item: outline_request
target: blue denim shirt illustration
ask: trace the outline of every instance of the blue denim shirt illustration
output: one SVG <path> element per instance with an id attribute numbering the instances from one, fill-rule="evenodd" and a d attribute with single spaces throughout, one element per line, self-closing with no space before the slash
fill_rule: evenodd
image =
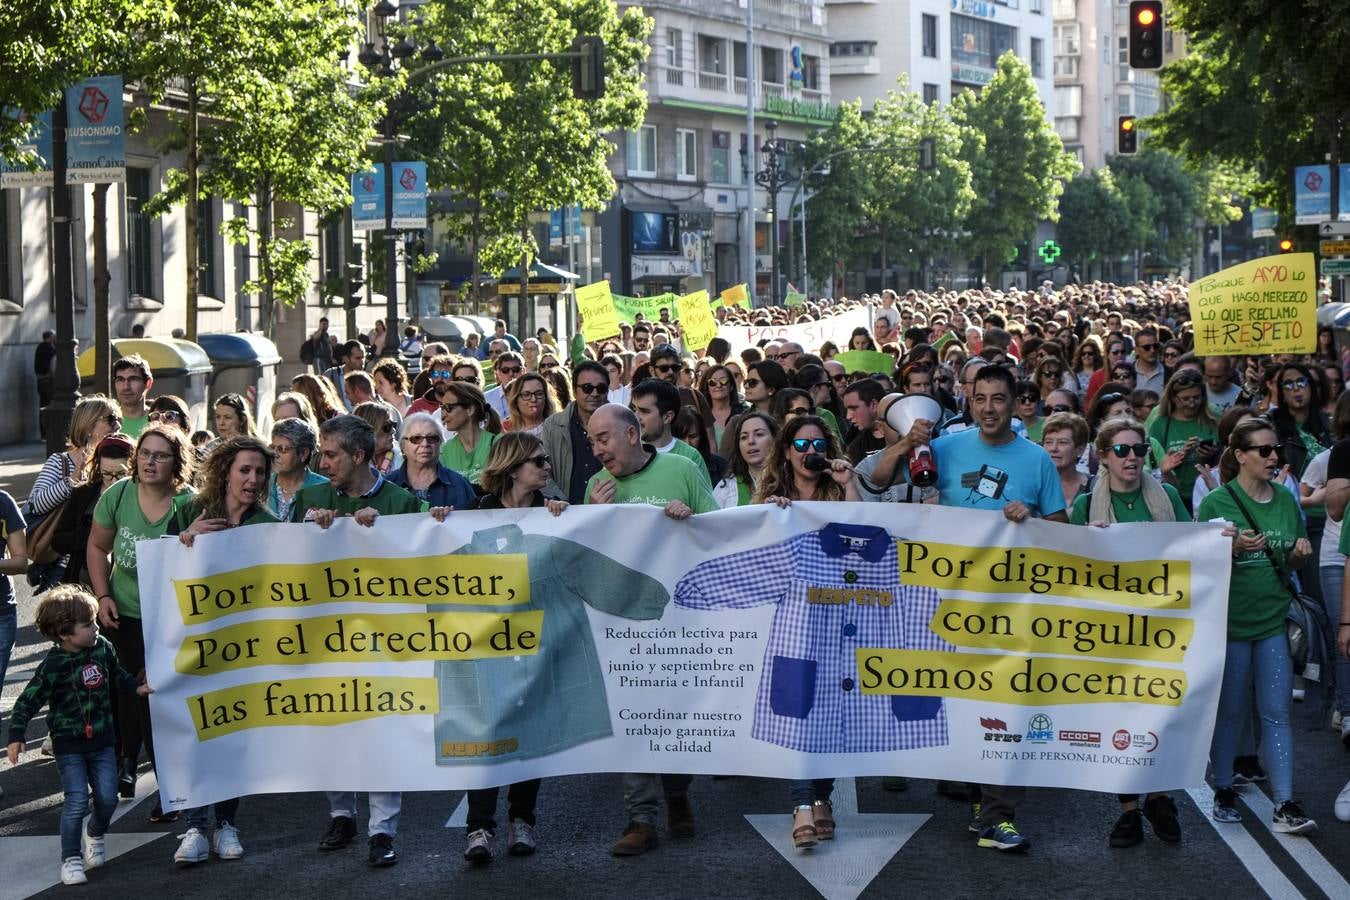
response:
<path id="1" fill-rule="evenodd" d="M 530 580 L 530 600 L 511 606 L 479 606 L 471 603 L 433 604 L 430 611 L 489 612 L 496 614 L 543 610 L 539 649 L 534 655 L 436 663 L 440 708 L 434 723 L 436 764 L 447 765 L 529 759 L 612 735 L 611 720 L 603 675 L 585 606 L 633 620 L 659 620 L 670 598 L 665 586 L 656 580 L 620 564 L 601 553 L 569 540 L 525 533 L 512 524 L 479 531 L 452 555 L 525 554 Z"/>
<path id="2" fill-rule="evenodd" d="M 863 695 L 859 688 L 855 651 L 858 647 L 952 651 L 952 646 L 928 627 L 940 601 L 932 588 L 901 585 L 896 542 L 884 528 L 832 523 L 818 531 L 801 534 L 780 543 L 711 560 L 692 569 L 675 587 L 675 605 L 692 609 L 742 609 L 776 603 L 759 683 L 752 737 L 802 752 L 833 753 L 888 751 L 946 745 L 947 739 L 946 713 L 941 697 Z"/>

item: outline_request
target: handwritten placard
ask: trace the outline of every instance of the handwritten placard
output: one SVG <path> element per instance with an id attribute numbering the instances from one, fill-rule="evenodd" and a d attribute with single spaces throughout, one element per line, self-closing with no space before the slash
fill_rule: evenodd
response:
<path id="1" fill-rule="evenodd" d="M 1316 281 L 1314 254 L 1298 253 L 1264 257 L 1231 267 L 1193 283 L 1189 291 L 1189 304 L 1194 325 L 1196 355 L 1251 355 L 1281 353 L 1310 353 L 1316 350 Z"/>
<path id="2" fill-rule="evenodd" d="M 718 335 L 718 325 L 709 307 L 708 291 L 702 290 L 679 297 L 678 304 L 679 317 L 685 348 L 696 354 L 702 354 L 711 339 Z"/>
<path id="3" fill-rule="evenodd" d="M 618 315 L 616 311 L 609 281 L 602 281 L 578 288 L 575 292 L 579 311 L 582 317 L 582 329 L 586 341 L 598 341 L 617 336 L 620 332 Z"/>

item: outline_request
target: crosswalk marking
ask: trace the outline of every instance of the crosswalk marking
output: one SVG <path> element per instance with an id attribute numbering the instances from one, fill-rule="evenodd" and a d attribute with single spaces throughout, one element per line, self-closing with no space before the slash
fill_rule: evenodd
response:
<path id="1" fill-rule="evenodd" d="M 1304 896 L 1280 870 L 1262 848 L 1240 823 L 1218 823 L 1212 819 L 1213 791 L 1206 787 L 1187 789 L 1187 793 L 1196 804 L 1205 819 L 1272 900 L 1305 900 Z"/>
<path id="2" fill-rule="evenodd" d="M 1239 798 L 1262 822 L 1267 830 L 1271 832 L 1282 847 L 1329 897 L 1336 898 L 1350 897 L 1350 885 L 1339 871 L 1326 860 L 1307 836 L 1295 835 L 1274 832 L 1273 825 L 1274 805 L 1272 800 L 1261 790 L 1253 786 L 1238 790 Z"/>

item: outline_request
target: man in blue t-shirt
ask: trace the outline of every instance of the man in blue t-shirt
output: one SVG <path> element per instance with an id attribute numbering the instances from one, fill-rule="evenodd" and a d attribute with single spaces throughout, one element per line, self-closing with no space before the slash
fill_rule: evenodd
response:
<path id="1" fill-rule="evenodd" d="M 1008 521 L 1020 522 L 1034 516 L 1057 522 L 1068 522 L 1061 484 L 1053 462 L 1042 447 L 1015 434 L 1012 426 L 1015 380 L 1009 368 L 989 364 L 974 371 L 967 397 L 967 413 L 974 427 L 934 439 L 932 446 L 939 475 L 939 501 L 942 505 L 1002 511 Z M 1024 786 L 980 785 L 981 801 L 978 807 L 979 846 L 1007 851 L 1025 850 L 1030 845 L 1011 822 L 1025 793 Z M 920 420 L 907 438 L 911 445 L 927 443 L 932 423 Z"/>

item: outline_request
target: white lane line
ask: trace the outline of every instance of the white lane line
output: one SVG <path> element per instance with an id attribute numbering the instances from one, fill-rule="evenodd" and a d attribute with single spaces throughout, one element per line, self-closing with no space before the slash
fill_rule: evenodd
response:
<path id="1" fill-rule="evenodd" d="M 1213 791 L 1205 785 L 1204 787 L 1187 789 L 1187 793 L 1195 803 L 1206 820 L 1257 882 L 1265 893 L 1273 900 L 1306 900 L 1294 885 L 1278 868 L 1264 850 L 1240 823 L 1217 823 L 1212 819 Z"/>
<path id="2" fill-rule="evenodd" d="M 1350 883 L 1316 848 L 1307 836 L 1278 833 L 1273 830 L 1274 803 L 1261 789 L 1254 787 L 1246 787 L 1238 791 L 1238 795 L 1245 805 L 1261 819 L 1267 830 L 1271 832 L 1283 848 L 1329 897 L 1350 897 Z"/>

